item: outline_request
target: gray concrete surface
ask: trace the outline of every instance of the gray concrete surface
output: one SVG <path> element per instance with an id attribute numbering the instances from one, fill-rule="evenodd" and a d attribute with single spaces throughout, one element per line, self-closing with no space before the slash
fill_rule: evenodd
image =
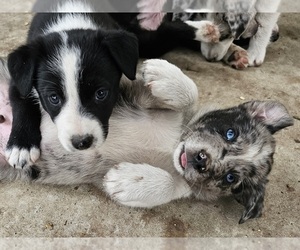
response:
<path id="1" fill-rule="evenodd" d="M 150 210 L 124 207 L 117 204 L 108 199 L 102 192 L 91 186 L 55 186 L 30 185 L 26 183 L 0 183 L 0 237 L 240 237 L 244 238 L 253 237 L 300 237 L 300 102 L 300 42 L 300 14 L 283 14 L 279 23 L 281 35 L 279 41 L 269 47 L 265 62 L 260 68 L 250 68 L 243 71 L 237 71 L 226 66 L 221 63 L 209 63 L 202 59 L 200 54 L 184 50 L 178 50 L 163 56 L 182 68 L 198 85 L 202 94 L 200 98 L 203 103 L 216 103 L 226 107 L 254 99 L 275 99 L 284 103 L 295 119 L 295 125 L 276 134 L 277 147 L 273 169 L 270 176 L 265 199 L 265 207 L 261 218 L 247 221 L 244 225 L 237 225 L 243 208 L 230 197 L 213 203 L 204 203 L 194 200 L 180 200 Z M 0 13 L 0 56 L 5 56 L 14 48 L 24 42 L 31 14 L 21 13 Z M 25 11 L 33 0 L 26 0 L 14 6 Z M 24 4 L 22 9 L 20 4 Z"/>

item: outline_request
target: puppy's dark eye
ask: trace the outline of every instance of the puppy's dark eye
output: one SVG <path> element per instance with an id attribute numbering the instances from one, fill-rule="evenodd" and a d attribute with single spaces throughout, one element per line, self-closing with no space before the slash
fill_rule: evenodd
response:
<path id="1" fill-rule="evenodd" d="M 224 182 L 225 180 L 225 183 L 230 184 L 234 183 L 236 179 L 236 178 L 233 174 L 229 173 L 225 176 Z"/>
<path id="2" fill-rule="evenodd" d="M 236 137 L 236 133 L 233 129 L 229 129 L 226 131 L 226 135 L 224 136 L 226 136 L 226 140 L 229 141 L 233 141 Z"/>
<path id="3" fill-rule="evenodd" d="M 53 105 L 58 106 L 61 102 L 61 101 L 58 95 L 56 94 L 51 94 L 48 98 L 49 102 Z"/>
<path id="4" fill-rule="evenodd" d="M 98 89 L 95 94 L 95 99 L 98 101 L 103 101 L 108 97 L 109 91 L 106 89 L 100 88 L 102 89 Z"/>

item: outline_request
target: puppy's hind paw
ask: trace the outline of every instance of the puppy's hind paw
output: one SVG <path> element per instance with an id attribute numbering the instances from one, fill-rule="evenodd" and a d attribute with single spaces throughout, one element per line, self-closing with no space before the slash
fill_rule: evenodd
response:
<path id="1" fill-rule="evenodd" d="M 139 170 L 135 164 L 127 163 L 120 163 L 120 164 L 110 169 L 105 176 L 103 184 L 104 185 L 104 189 L 109 196 L 114 200 L 122 204 L 127 206 L 138 207 L 145 207 L 145 204 L 143 204 L 141 194 L 142 196 L 143 189 L 140 182 L 144 179 L 143 173 L 139 171 L 137 172 L 134 170 Z"/>
<path id="2" fill-rule="evenodd" d="M 194 82 L 188 77 L 176 66 L 167 62 L 167 61 L 159 59 L 151 59 L 144 62 L 143 74 L 145 85 L 149 87 L 153 96 L 155 96 L 161 103 L 162 101 L 164 107 L 172 109 L 179 110 L 188 106 L 194 103 L 198 98 L 198 90 Z"/>
<path id="3" fill-rule="evenodd" d="M 14 147 L 10 147 L 12 148 L 7 148 L 5 152 L 8 163 L 13 167 L 17 169 L 22 169 L 28 167 L 32 165 L 39 159 L 40 155 L 40 149 L 36 147 L 33 147 L 29 149 Z"/>
<path id="4" fill-rule="evenodd" d="M 134 164 L 126 162 L 119 164 L 113 168 L 110 169 L 105 176 L 103 184 L 106 192 L 112 199 L 126 206 L 139 207 L 151 207 L 163 204 L 170 201 L 174 192 L 173 187 L 174 185 L 172 177 L 169 173 L 161 169 L 145 164 Z"/>
<path id="5" fill-rule="evenodd" d="M 230 66 L 236 69 L 243 69 L 247 68 L 249 64 L 249 60 L 247 51 L 243 50 L 237 50 L 232 53 L 232 55 L 228 58 L 227 62 Z"/>

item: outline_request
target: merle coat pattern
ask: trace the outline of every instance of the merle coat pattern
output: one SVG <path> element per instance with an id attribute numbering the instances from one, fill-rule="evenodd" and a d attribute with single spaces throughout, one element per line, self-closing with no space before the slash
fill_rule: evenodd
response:
<path id="1" fill-rule="evenodd" d="M 63 148 L 57 137 L 58 130 L 47 111 L 42 112 L 41 130 L 42 134 L 41 149 L 41 157 L 29 169 L 16 169 L 6 164 L 0 168 L 0 181 L 20 179 L 38 183 L 58 184 L 65 185 L 72 184 L 91 183 L 103 190 L 113 199 L 124 205 L 139 207 L 151 207 L 163 204 L 175 199 L 193 196 L 201 200 L 213 200 L 224 195 L 233 195 L 245 208 L 239 223 L 261 215 L 267 178 L 272 166 L 275 147 L 274 133 L 293 124 L 293 120 L 283 105 L 275 101 L 251 101 L 232 108 L 207 111 L 200 109 L 198 105 L 198 91 L 195 84 L 175 66 L 163 60 L 154 59 L 145 61 L 135 82 L 123 78 L 120 87 L 120 94 L 110 119 L 110 130 L 104 144 L 91 150 L 69 152 Z"/>

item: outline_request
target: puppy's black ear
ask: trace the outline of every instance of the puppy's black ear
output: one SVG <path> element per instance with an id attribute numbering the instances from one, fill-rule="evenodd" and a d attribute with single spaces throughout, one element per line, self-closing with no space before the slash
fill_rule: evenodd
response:
<path id="1" fill-rule="evenodd" d="M 136 69 L 138 61 L 139 56 L 138 47 L 138 41 L 135 35 L 125 31 L 113 31 L 105 38 L 103 42 L 108 48 L 110 53 L 123 73 L 131 80 L 134 80 L 136 75 Z"/>
<path id="2" fill-rule="evenodd" d="M 8 60 L 8 69 L 11 76 L 12 82 L 13 85 L 17 88 L 20 93 L 22 97 L 25 97 L 31 92 L 32 88 L 32 80 L 35 68 L 35 63 L 33 57 L 32 51 L 28 45 L 23 45 L 18 48 L 10 54 L 9 53 Z"/>
<path id="3" fill-rule="evenodd" d="M 288 126 L 294 125 L 293 124 L 293 119 L 289 114 L 285 106 L 280 103 L 276 101 L 252 101 L 242 104 L 242 105 L 247 111 L 250 115 L 267 126 L 267 127 L 272 134 Z"/>
<path id="4" fill-rule="evenodd" d="M 259 183 L 254 183 L 250 181 L 252 180 L 247 179 L 242 182 L 238 187 L 232 190 L 233 195 L 235 199 L 245 207 L 245 209 L 239 221 L 239 225 L 243 223 L 247 220 L 251 218 L 256 218 L 261 216 L 263 207 L 264 200 L 265 186 L 267 184 L 262 181 Z"/>

